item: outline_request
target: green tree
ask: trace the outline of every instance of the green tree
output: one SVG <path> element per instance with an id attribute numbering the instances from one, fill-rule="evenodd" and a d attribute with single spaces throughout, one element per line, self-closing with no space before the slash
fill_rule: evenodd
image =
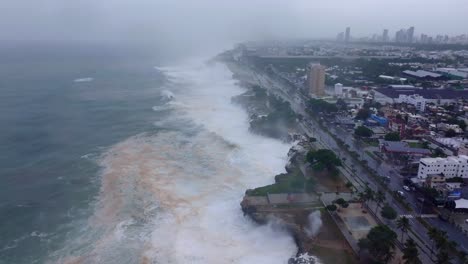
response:
<path id="1" fill-rule="evenodd" d="M 367 184 L 366 187 L 364 191 L 365 196 L 367 201 L 374 201 L 375 199 L 375 193 Z"/>
<path id="2" fill-rule="evenodd" d="M 432 242 L 431 251 L 431 256 L 432 258 L 432 253 L 434 250 L 434 245 L 435 247 L 436 240 L 439 234 L 439 230 L 437 228 L 431 227 L 430 227 L 427 232 L 428 237 L 429 237 Z"/>
<path id="3" fill-rule="evenodd" d="M 444 158 L 447 157 L 447 156 L 442 149 L 438 147 L 438 148 L 435 149 L 432 155 L 432 157 L 440 157 Z"/>
<path id="4" fill-rule="evenodd" d="M 333 204 L 326 206 L 326 209 L 331 212 L 333 212 L 337 210 L 337 206 Z"/>
<path id="5" fill-rule="evenodd" d="M 354 192 L 354 188 L 353 184 L 349 181 L 344 185 L 351 191 L 352 194 Z"/>
<path id="6" fill-rule="evenodd" d="M 377 212 L 380 206 L 384 201 L 385 203 L 386 198 L 385 193 L 380 190 L 376 193 L 375 198 L 375 199 L 377 206 L 376 204 L 376 209 L 375 211 Z"/>
<path id="7" fill-rule="evenodd" d="M 374 134 L 372 130 L 364 126 L 360 126 L 355 129 L 354 134 L 359 137 L 363 137 L 367 138 L 372 136 Z"/>
<path id="8" fill-rule="evenodd" d="M 336 156 L 334 152 L 328 149 L 320 149 L 315 151 L 313 150 L 309 151 L 306 156 L 307 161 L 312 164 L 313 164 L 315 169 L 320 170 L 327 168 L 329 171 L 334 170 L 336 166 L 341 166 L 342 164 L 340 159 Z"/>
<path id="9" fill-rule="evenodd" d="M 342 198 L 338 198 L 340 199 L 335 200 L 335 203 L 339 205 L 341 205 L 347 202 Z"/>
<path id="10" fill-rule="evenodd" d="M 401 241 L 403 244 L 403 238 L 405 233 L 406 234 L 411 228 L 411 226 L 408 218 L 404 216 L 402 217 L 400 217 L 397 221 L 397 228 L 400 229 L 402 233 L 401 237 Z"/>
<path id="11" fill-rule="evenodd" d="M 454 137 L 458 134 L 454 131 L 456 130 L 450 129 L 449 129 L 445 132 L 445 136 L 449 138 Z"/>
<path id="12" fill-rule="evenodd" d="M 417 246 L 413 239 L 407 239 L 405 243 L 402 251 L 403 253 L 404 264 L 422 264 L 421 260 L 419 258 L 419 254 Z"/>
<path id="13" fill-rule="evenodd" d="M 391 230 L 388 226 L 384 225 L 378 225 L 370 230 L 366 237 L 359 240 L 358 244 L 361 249 L 367 249 L 374 260 L 380 263 L 387 263 L 393 258 L 394 254 L 395 243 L 397 238 L 397 236 L 395 232 Z"/>
<path id="14" fill-rule="evenodd" d="M 389 204 L 385 204 L 382 208 L 381 212 L 381 216 L 389 220 L 393 220 L 396 219 L 397 215 L 397 213 Z"/>
<path id="15" fill-rule="evenodd" d="M 355 119 L 362 120 L 366 120 L 370 117 L 371 113 L 369 109 L 365 108 L 361 108 L 363 109 L 360 109 L 356 115 Z"/>
<path id="16" fill-rule="evenodd" d="M 390 132 L 385 135 L 384 139 L 388 141 L 400 141 L 400 136 L 398 132 Z"/>

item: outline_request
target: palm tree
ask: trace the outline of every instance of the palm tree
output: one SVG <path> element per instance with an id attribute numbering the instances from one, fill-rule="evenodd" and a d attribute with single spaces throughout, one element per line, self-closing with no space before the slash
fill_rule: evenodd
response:
<path id="1" fill-rule="evenodd" d="M 366 201 L 366 196 L 364 192 L 359 192 L 357 195 L 359 200 L 361 201 L 361 208 L 363 208 L 363 206 Z"/>
<path id="2" fill-rule="evenodd" d="M 439 230 L 436 228 L 431 227 L 431 229 L 430 227 L 427 233 L 429 237 L 432 242 L 431 251 L 431 258 L 434 250 L 434 248 L 435 242 L 437 238 L 437 237 L 439 234 Z"/>
<path id="3" fill-rule="evenodd" d="M 375 192 L 368 186 L 366 186 L 366 188 L 364 192 L 366 197 L 366 201 L 374 201 L 375 199 Z"/>
<path id="4" fill-rule="evenodd" d="M 375 211 L 377 212 L 380 207 L 380 206 L 384 201 L 385 203 L 386 198 L 385 194 L 380 190 L 376 193 L 375 198 L 375 200 L 377 204 L 376 209 Z"/>
<path id="5" fill-rule="evenodd" d="M 415 244 L 414 240 L 410 238 L 405 242 L 403 250 L 402 249 L 403 254 L 404 264 L 422 264 L 421 260 L 419 258 L 419 254 L 416 243 Z"/>
<path id="6" fill-rule="evenodd" d="M 408 218 L 404 216 L 398 219 L 396 223 L 397 223 L 397 228 L 401 230 L 402 232 L 401 239 L 402 244 L 403 242 L 403 238 L 404 234 L 408 232 L 410 230 L 411 226 Z"/>

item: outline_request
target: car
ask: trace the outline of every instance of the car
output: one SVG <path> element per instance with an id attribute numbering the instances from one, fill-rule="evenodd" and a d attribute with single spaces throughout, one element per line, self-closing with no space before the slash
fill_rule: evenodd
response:
<path id="1" fill-rule="evenodd" d="M 468 219 L 467 220 L 466 218 L 465 223 L 468 223 Z"/>
<path id="2" fill-rule="evenodd" d="M 404 190 L 409 192 L 410 191 L 412 190 L 407 186 L 405 184 L 403 187 Z"/>
<path id="3" fill-rule="evenodd" d="M 397 194 L 402 197 L 404 197 L 404 192 L 402 191 L 397 191 Z"/>

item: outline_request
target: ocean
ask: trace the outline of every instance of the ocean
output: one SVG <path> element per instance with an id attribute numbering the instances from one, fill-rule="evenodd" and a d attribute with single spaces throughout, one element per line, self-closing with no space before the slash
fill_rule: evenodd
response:
<path id="1" fill-rule="evenodd" d="M 258 226 L 242 214 L 239 204 L 246 189 L 272 183 L 274 175 L 284 172 L 289 144 L 249 133 L 248 115 L 245 110 L 231 102 L 231 98 L 244 92 L 225 65 L 218 63 L 205 63 L 208 58 L 172 63 L 158 60 L 156 56 L 138 56 L 112 49 L 84 48 L 77 49 L 40 47 L 34 50 L 10 49 L 0 62 L 0 205 L 0 263 L 284 263 L 297 252 L 292 236 L 273 224 Z"/>

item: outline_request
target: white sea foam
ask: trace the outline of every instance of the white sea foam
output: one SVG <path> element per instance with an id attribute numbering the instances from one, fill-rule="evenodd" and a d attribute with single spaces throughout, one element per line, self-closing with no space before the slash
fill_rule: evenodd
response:
<path id="1" fill-rule="evenodd" d="M 83 82 L 91 82 L 95 79 L 94 78 L 88 77 L 84 78 L 79 78 L 74 80 L 74 82 L 78 83 Z"/>
<path id="2" fill-rule="evenodd" d="M 235 85 L 228 70 L 220 65 L 206 66 L 202 64 L 192 67 L 164 69 L 171 78 L 180 79 L 184 86 L 176 87 L 171 91 L 177 99 L 178 104 L 173 104 L 177 114 L 159 125 L 172 126 L 177 129 L 152 135 L 140 135 L 132 137 L 112 147 L 103 157 L 101 163 L 103 167 L 101 192 L 95 214 L 90 221 L 90 228 L 96 231 L 96 241 L 76 256 L 61 258 L 59 262 L 80 263 L 196 263 L 219 264 L 226 263 L 284 263 L 295 254 L 296 247 L 292 238 L 289 234 L 273 225 L 258 226 L 242 215 L 239 204 L 246 189 L 273 182 L 273 175 L 284 171 L 287 153 L 290 145 L 249 133 L 248 117 L 245 111 L 231 103 L 231 97 L 241 93 L 242 89 Z"/>
<path id="3" fill-rule="evenodd" d="M 306 232 L 309 237 L 315 237 L 322 226 L 321 212 L 319 211 L 315 211 L 311 213 L 310 213 L 308 217 L 309 224 L 307 228 L 306 226 Z"/>

